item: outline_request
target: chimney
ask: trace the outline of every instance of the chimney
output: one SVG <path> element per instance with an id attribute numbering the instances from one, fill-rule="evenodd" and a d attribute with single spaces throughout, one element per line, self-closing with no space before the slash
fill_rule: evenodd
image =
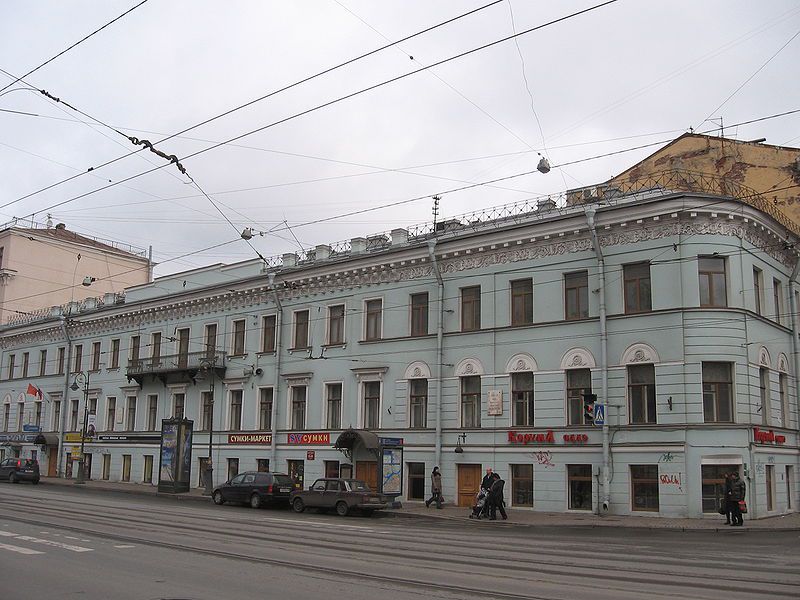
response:
<path id="1" fill-rule="evenodd" d="M 362 237 L 351 238 L 351 253 L 355 254 L 362 253 L 366 252 L 367 242 L 366 238 Z"/>
<path id="2" fill-rule="evenodd" d="M 391 230 L 391 241 L 393 246 L 402 245 L 406 244 L 408 241 L 408 230 L 401 228 Z"/>
<path id="3" fill-rule="evenodd" d="M 109 292 L 104 294 L 103 299 L 103 304 L 106 306 L 111 306 L 115 304 L 116 300 L 116 294 L 113 292 Z"/>
<path id="4" fill-rule="evenodd" d="M 331 247 L 328 245 L 321 244 L 316 246 L 315 253 L 315 260 L 325 260 L 329 258 L 331 253 Z"/>
<path id="5" fill-rule="evenodd" d="M 66 230 L 66 225 L 63 223 L 57 223 L 55 227 L 56 230 Z"/>
<path id="6" fill-rule="evenodd" d="M 284 253 L 282 256 L 282 265 L 284 268 L 291 267 L 295 267 L 297 263 L 297 253 Z"/>

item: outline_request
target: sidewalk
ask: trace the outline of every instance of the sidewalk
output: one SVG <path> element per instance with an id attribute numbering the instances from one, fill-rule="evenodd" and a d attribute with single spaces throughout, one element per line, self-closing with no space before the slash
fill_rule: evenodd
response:
<path id="1" fill-rule="evenodd" d="M 795 513 L 755 520 L 746 519 L 742 528 L 725 526 L 722 515 L 699 519 L 641 516 L 612 515 L 600 516 L 589 513 L 553 513 L 533 511 L 524 509 L 507 509 L 508 521 L 469 520 L 469 508 L 447 505 L 441 509 L 427 508 L 423 502 L 405 502 L 402 508 L 387 510 L 385 514 L 400 518 L 434 518 L 464 523 L 469 526 L 563 527 L 607 527 L 688 531 L 700 530 L 707 531 L 800 531 L 800 513 Z M 210 497 L 202 495 L 202 489 L 194 488 L 183 494 L 159 493 L 155 485 L 91 480 L 82 485 L 75 485 L 73 480 L 45 477 L 41 479 L 43 485 L 68 487 L 95 491 L 155 496 L 181 501 L 191 501 L 211 503 Z"/>

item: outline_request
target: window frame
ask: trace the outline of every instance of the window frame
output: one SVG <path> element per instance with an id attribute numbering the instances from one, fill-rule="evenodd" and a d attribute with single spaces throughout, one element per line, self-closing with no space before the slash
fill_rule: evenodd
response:
<path id="1" fill-rule="evenodd" d="M 126 426 L 125 431 L 136 431 L 136 423 L 138 399 L 136 395 L 128 395 L 126 398 Z"/>
<path id="2" fill-rule="evenodd" d="M 272 429 L 272 415 L 275 398 L 274 397 L 274 386 L 258 387 L 258 419 L 259 431 L 267 431 Z M 266 398 L 266 392 L 269 392 L 269 399 Z M 268 410 L 264 410 L 264 406 L 268 406 Z"/>
<path id="3" fill-rule="evenodd" d="M 762 315 L 763 305 L 762 305 L 763 271 L 753 265 L 753 277 L 754 299 L 754 310 L 757 315 Z"/>
<path id="4" fill-rule="evenodd" d="M 383 388 L 383 382 L 379 379 L 371 379 L 362 381 L 360 385 L 361 415 L 362 429 L 380 429 L 381 427 Z M 371 413 L 369 410 L 370 406 L 370 401 L 376 401 L 375 412 L 374 411 L 375 423 L 372 422 Z M 377 383 L 377 396 L 373 395 L 367 396 L 368 387 L 375 385 Z"/>
<path id="5" fill-rule="evenodd" d="M 330 381 L 323 384 L 324 394 L 325 429 L 332 430 L 338 430 L 342 428 L 342 409 L 344 393 L 344 381 Z M 338 388 L 338 398 L 331 396 L 331 390 Z M 332 404 L 338 404 L 338 407 L 334 407 L 336 411 L 332 411 Z"/>
<path id="6" fill-rule="evenodd" d="M 778 324 L 782 324 L 783 310 L 783 289 L 782 282 L 777 278 L 773 278 L 773 299 L 775 312 L 772 320 Z"/>
<path id="7" fill-rule="evenodd" d="M 533 371 L 512 372 L 510 381 L 511 393 L 511 421 L 513 427 L 533 427 L 535 422 L 535 379 Z M 530 378 L 530 388 L 523 389 L 517 385 L 521 378 Z M 519 422 L 518 404 L 522 404 L 524 407 L 522 422 Z"/>
<path id="8" fill-rule="evenodd" d="M 340 346 L 345 344 L 345 332 L 346 306 L 343 302 L 326 306 L 327 325 L 326 330 L 326 344 L 330 346 Z M 334 310 L 341 310 L 341 315 L 334 315 Z M 338 333 L 338 337 L 334 337 L 334 333 Z M 337 324 L 336 328 L 333 324 Z M 338 332 L 334 330 L 338 328 Z"/>
<path id="9" fill-rule="evenodd" d="M 293 311 L 292 332 L 292 350 L 305 350 L 310 348 L 310 309 L 302 309 L 300 310 Z M 298 335 L 301 331 L 299 328 L 303 323 L 298 319 L 298 315 L 305 315 L 305 330 L 302 336 Z M 300 341 L 304 342 L 304 345 L 299 345 Z"/>
<path id="10" fill-rule="evenodd" d="M 475 286 L 468 286 L 460 288 L 459 301 L 460 299 L 460 317 L 461 327 L 460 331 L 465 332 L 473 332 L 481 330 L 481 285 Z"/>
<path id="11" fill-rule="evenodd" d="M 628 422 L 632 425 L 653 425 L 658 423 L 657 412 L 656 380 L 655 367 L 654 363 L 641 363 L 639 364 L 630 364 L 626 365 L 626 388 L 628 403 Z M 644 383 L 632 383 L 631 370 L 641 370 L 648 367 L 652 374 L 652 383 L 648 382 Z M 644 415 L 644 420 L 640 421 L 634 421 L 634 390 L 640 390 L 643 400 L 643 405 L 640 412 Z"/>
<path id="12" fill-rule="evenodd" d="M 623 285 L 624 307 L 625 314 L 636 314 L 652 312 L 652 288 L 651 265 L 649 261 L 641 261 L 623 265 Z M 635 298 L 629 297 L 629 284 L 633 284 L 635 291 Z M 646 276 L 642 273 L 634 272 L 645 267 L 647 271 Z M 643 294 L 642 292 L 645 287 L 647 291 L 645 303 L 642 298 Z"/>
<path id="13" fill-rule="evenodd" d="M 583 394 L 592 393 L 592 377 L 590 368 L 580 368 L 576 369 L 565 369 L 565 383 L 567 410 L 566 419 L 567 426 L 591 426 L 593 423 L 587 423 L 584 412 L 584 403 Z M 589 383 L 589 387 L 575 387 L 576 383 L 569 378 L 578 376 L 573 374 L 580 373 L 588 373 Z M 579 423 L 573 422 L 573 403 L 578 405 Z"/>
<path id="14" fill-rule="evenodd" d="M 429 292 L 417 292 L 419 293 L 410 294 L 409 298 L 410 316 L 410 324 L 409 331 L 411 337 L 421 337 L 429 334 Z M 418 301 L 424 298 L 424 302 Z"/>
<path id="15" fill-rule="evenodd" d="M 723 257 L 700 255 L 698 258 L 698 270 L 699 302 L 701 308 L 728 308 L 727 295 L 727 260 Z M 715 275 L 722 275 L 723 304 L 715 304 L 716 291 L 719 285 L 715 281 Z M 718 261 L 722 266 L 722 270 L 709 270 L 709 268 L 703 268 L 703 261 Z M 707 293 L 708 296 L 706 304 L 703 300 L 703 280 L 706 279 Z"/>
<path id="16" fill-rule="evenodd" d="M 729 362 L 721 361 L 703 361 L 701 364 L 701 383 L 704 423 L 735 423 L 735 393 L 734 364 Z M 707 381 L 705 373 L 706 365 L 726 365 L 729 377 L 727 381 Z M 730 420 L 721 420 L 719 417 L 719 404 L 718 397 L 722 395 L 719 388 L 724 385 L 728 386 L 727 397 L 728 395 L 728 409 L 730 413 Z M 710 419 L 709 417 L 706 405 L 706 394 L 711 392 L 706 390 L 707 385 L 714 387 L 714 413 Z"/>
<path id="17" fill-rule="evenodd" d="M 412 429 L 427 429 L 428 396 L 429 398 L 429 384 L 428 379 L 422 378 L 408 379 L 409 398 L 408 403 L 408 426 Z M 419 390 L 415 390 L 415 386 L 420 384 L 417 382 L 424 382 L 425 387 L 424 391 L 424 395 L 419 393 Z M 415 415 L 417 412 L 421 413 L 421 424 L 415 420 Z M 418 406 L 420 410 L 415 410 Z"/>
<path id="18" fill-rule="evenodd" d="M 459 377 L 459 404 L 460 426 L 464 428 L 481 428 L 481 410 L 482 380 L 480 375 L 471 375 Z M 466 408 L 473 404 L 472 409 L 473 419 L 469 420 L 465 418 L 465 414 Z M 477 391 L 466 389 L 468 383 L 477 383 Z"/>
<path id="19" fill-rule="evenodd" d="M 242 431 L 244 399 L 244 392 L 242 388 L 228 389 L 228 418 L 227 423 L 229 431 Z"/>
<path id="20" fill-rule="evenodd" d="M 273 353 L 276 351 L 277 341 L 277 314 L 261 315 L 261 328 L 260 351 L 262 353 Z"/>
<path id="21" fill-rule="evenodd" d="M 289 419 L 288 428 L 292 431 L 303 431 L 306 429 L 307 421 L 308 399 L 308 384 L 297 384 L 288 386 L 289 406 Z M 299 428 L 295 418 L 297 414 L 295 410 L 295 404 L 302 402 L 302 422 Z M 303 396 L 302 400 L 296 397 L 295 390 L 303 389 Z"/>
<path id="22" fill-rule="evenodd" d="M 120 338 L 112 338 L 111 341 L 110 360 L 110 364 L 109 369 L 115 369 L 119 368 L 120 348 L 120 344 L 121 342 Z"/>
<path id="23" fill-rule="evenodd" d="M 147 424 L 146 422 L 147 431 L 158 431 L 158 394 L 148 394 L 147 397 Z"/>
<path id="24" fill-rule="evenodd" d="M 383 337 L 383 298 L 369 298 L 364 300 L 364 320 L 363 341 L 380 341 Z"/>
<path id="25" fill-rule="evenodd" d="M 571 321 L 585 319 L 589 317 L 589 303 L 588 286 L 589 273 L 587 269 L 574 271 L 563 273 L 564 304 L 564 320 Z M 570 311 L 570 297 L 574 292 L 576 310 L 573 315 Z"/>
<path id="26" fill-rule="evenodd" d="M 513 327 L 528 326 L 533 324 L 534 320 L 533 291 L 533 278 L 523 278 L 509 281 L 510 299 L 510 325 Z M 521 291 L 517 289 L 522 283 L 526 287 Z M 517 315 L 521 311 L 521 318 Z"/>
<path id="27" fill-rule="evenodd" d="M 231 343 L 230 347 L 231 351 L 231 356 L 246 356 L 246 319 L 242 318 L 240 319 L 233 319 L 231 322 Z"/>
<path id="28" fill-rule="evenodd" d="M 630 464 L 629 469 L 630 497 L 630 507 L 632 512 L 660 512 L 660 495 L 658 471 L 658 464 Z M 649 494 L 645 494 L 646 503 L 644 507 L 637 507 L 636 503 L 637 493 L 637 486 L 649 488 Z M 640 471 L 638 475 L 634 474 L 636 469 L 646 469 L 650 472 L 645 475 L 644 471 Z M 647 499 L 652 500 L 653 496 L 655 499 L 655 506 L 647 505 Z M 652 495 L 652 489 L 655 489 L 655 496 Z"/>

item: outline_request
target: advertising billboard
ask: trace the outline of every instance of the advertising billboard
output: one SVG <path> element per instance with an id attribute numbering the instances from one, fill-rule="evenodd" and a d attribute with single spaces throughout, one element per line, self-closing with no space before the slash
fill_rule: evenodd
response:
<path id="1" fill-rule="evenodd" d="M 191 478 L 193 421 L 185 419 L 163 419 L 162 423 L 161 446 L 159 465 L 159 477 L 158 490 L 162 492 L 175 493 L 183 493 L 189 490 Z"/>

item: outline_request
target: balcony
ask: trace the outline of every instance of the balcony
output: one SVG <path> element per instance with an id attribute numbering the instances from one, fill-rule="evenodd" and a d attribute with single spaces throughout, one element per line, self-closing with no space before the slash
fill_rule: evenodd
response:
<path id="1" fill-rule="evenodd" d="M 186 382 L 190 381 L 194 383 L 201 372 L 212 372 L 221 378 L 225 375 L 226 365 L 226 353 L 219 351 L 202 351 L 129 360 L 126 371 L 126 375 L 129 382 L 135 380 L 141 387 L 144 380 L 148 377 L 161 380 L 164 384 Z"/>

